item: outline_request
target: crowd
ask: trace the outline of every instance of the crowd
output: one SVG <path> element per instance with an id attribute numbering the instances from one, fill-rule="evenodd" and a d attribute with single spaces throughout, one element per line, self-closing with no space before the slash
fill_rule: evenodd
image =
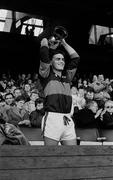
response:
<path id="1" fill-rule="evenodd" d="M 104 138 L 108 141 L 113 141 L 113 79 L 105 78 L 103 74 L 94 75 L 87 79 L 77 78 L 76 72 L 79 64 L 80 57 L 76 50 L 67 43 L 64 38 L 60 37 L 60 33 L 59 35 L 51 45 L 46 37 L 42 39 L 40 45 L 40 61 L 39 68 L 37 73 L 31 74 L 19 74 L 13 77 L 9 74 L 2 74 L 0 81 L 0 144 L 4 144 L 4 138 L 4 133 L 6 138 L 15 137 L 18 139 L 17 142 L 28 145 L 29 143 L 24 135 L 20 130 L 20 127 L 24 126 L 30 128 L 41 128 L 45 146 L 46 145 L 58 145 L 59 141 L 63 145 L 76 145 L 78 136 L 82 141 L 96 141 L 100 138 Z M 10 140 L 8 139 L 5 142 L 8 142 L 10 145 Z"/>
<path id="2" fill-rule="evenodd" d="M 75 84 L 71 84 L 72 105 L 71 112 L 71 116 L 74 122 L 77 137 L 84 141 L 97 141 L 99 137 L 105 137 L 107 141 L 113 141 L 113 79 L 105 78 L 103 74 L 99 75 L 93 75 L 92 79 L 89 82 L 89 79 L 84 79 L 80 78 L 76 80 L 76 87 Z M 16 79 L 9 77 L 5 74 L 3 74 L 0 80 L 0 113 L 1 125 L 4 121 L 7 125 L 8 123 L 14 125 L 18 130 L 20 126 L 41 128 L 42 117 L 43 118 L 45 114 L 45 99 L 43 89 L 41 85 L 40 79 L 38 74 L 35 74 L 35 76 L 23 74 L 19 75 Z"/>
<path id="3" fill-rule="evenodd" d="M 41 128 L 41 120 L 45 112 L 44 109 L 44 95 L 43 91 L 38 74 L 36 74 L 32 77 L 31 78 L 31 74 L 26 75 L 24 74 L 20 75 L 15 79 L 10 76 L 10 77 L 5 74 L 3 74 L 0 81 L 0 128 L 2 133 L 0 133 L 0 137 L 3 137 L 3 133 L 2 131 L 4 126 L 4 133 L 5 131 L 5 127 L 9 125 L 9 129 L 11 124 L 14 126 L 14 133 L 15 131 L 16 133 L 15 128 L 17 128 L 17 133 L 16 135 L 22 131 L 18 131 L 20 128 L 20 126 L 33 127 Z M 0 138 L 2 144 L 3 138 Z M 23 139 L 24 134 L 21 134 Z M 11 125 L 11 130 L 12 128 L 13 127 Z M 26 141 L 27 140 L 23 141 L 26 142 Z"/>
<path id="4" fill-rule="evenodd" d="M 71 90 L 72 94 L 73 103 L 72 114 L 75 125 L 77 136 L 78 136 L 84 141 L 96 141 L 101 138 L 105 137 L 106 142 L 107 141 L 113 141 L 113 79 L 105 78 L 103 74 L 99 74 L 101 75 L 93 75 L 92 79 L 90 81 L 86 79 L 85 80 L 79 79 L 77 83 L 77 86 L 72 86 Z"/>

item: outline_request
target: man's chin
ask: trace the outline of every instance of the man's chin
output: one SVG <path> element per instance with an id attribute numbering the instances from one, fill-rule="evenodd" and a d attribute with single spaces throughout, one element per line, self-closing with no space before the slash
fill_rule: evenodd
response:
<path id="1" fill-rule="evenodd" d="M 61 69 L 56 69 L 59 71 L 63 71 L 63 68 L 59 68 Z"/>
<path id="2" fill-rule="evenodd" d="M 61 68 L 57 68 L 62 71 L 64 68 L 65 67 L 59 67 Z"/>

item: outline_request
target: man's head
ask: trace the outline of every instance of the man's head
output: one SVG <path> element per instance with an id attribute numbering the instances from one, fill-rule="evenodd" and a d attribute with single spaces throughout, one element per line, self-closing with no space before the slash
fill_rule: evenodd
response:
<path id="1" fill-rule="evenodd" d="M 104 76 L 105 75 L 102 74 L 98 75 L 98 80 L 99 82 L 103 82 L 104 80 Z"/>
<path id="2" fill-rule="evenodd" d="M 113 101 L 111 100 L 109 100 L 105 102 L 105 108 L 107 112 L 112 113 L 113 113 Z"/>
<path id="3" fill-rule="evenodd" d="M 15 97 L 15 98 L 22 95 L 21 90 L 19 88 L 15 88 L 17 89 L 14 89 L 14 93 L 13 93 Z"/>
<path id="4" fill-rule="evenodd" d="M 85 97 L 88 99 L 92 100 L 94 97 L 94 89 L 90 87 L 88 87 L 87 86 L 86 91 Z"/>
<path id="5" fill-rule="evenodd" d="M 25 84 L 24 89 L 26 92 L 29 92 L 31 88 L 29 84 Z"/>
<path id="6" fill-rule="evenodd" d="M 44 99 L 42 98 L 37 98 L 35 102 L 35 106 L 37 110 L 40 110 L 44 108 Z"/>
<path id="7" fill-rule="evenodd" d="M 96 101 L 89 101 L 91 102 L 87 102 L 89 103 L 85 106 L 92 111 L 94 113 L 96 113 L 98 109 L 98 105 Z"/>
<path id="8" fill-rule="evenodd" d="M 59 50 L 58 50 L 54 52 L 53 51 L 51 58 L 51 62 L 52 68 L 58 71 L 62 71 L 64 69 L 65 63 L 65 56 L 63 52 Z"/>
<path id="9" fill-rule="evenodd" d="M 39 99 L 39 93 L 35 91 L 32 91 L 30 96 L 30 100 L 34 101 L 35 102 L 38 97 Z"/>
<path id="10" fill-rule="evenodd" d="M 6 104 L 11 105 L 14 101 L 14 97 L 12 93 L 7 93 L 5 96 L 5 100 Z"/>
<path id="11" fill-rule="evenodd" d="M 25 101 L 25 98 L 21 95 L 19 96 L 15 99 L 15 102 L 18 109 L 22 109 L 24 105 Z"/>

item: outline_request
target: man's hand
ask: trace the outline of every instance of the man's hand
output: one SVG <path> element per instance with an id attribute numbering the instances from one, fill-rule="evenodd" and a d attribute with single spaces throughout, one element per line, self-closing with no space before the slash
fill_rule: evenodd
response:
<path id="1" fill-rule="evenodd" d="M 61 41 L 61 45 L 65 46 L 67 44 L 65 40 L 66 39 L 62 39 Z"/>
<path id="2" fill-rule="evenodd" d="M 48 46 L 48 42 L 47 38 L 43 38 L 41 41 L 41 47 L 43 46 L 50 47 Z"/>
<path id="3" fill-rule="evenodd" d="M 49 42 L 49 48 L 52 49 L 56 49 L 60 44 L 60 40 L 55 40 L 53 36 L 53 39 L 50 39 Z"/>
<path id="4" fill-rule="evenodd" d="M 30 120 L 25 120 L 21 121 L 17 124 L 21 125 L 25 124 L 26 125 L 30 125 Z"/>
<path id="5" fill-rule="evenodd" d="M 75 57 L 79 57 L 78 53 L 75 51 L 75 49 L 70 46 L 65 40 L 66 39 L 62 39 L 61 42 L 61 44 L 65 49 L 69 55 Z"/>
<path id="6" fill-rule="evenodd" d="M 103 116 L 106 112 L 106 109 L 104 109 L 101 114 L 100 117 L 100 118 L 103 122 Z"/>
<path id="7" fill-rule="evenodd" d="M 95 116 L 95 118 L 96 118 L 101 115 L 103 109 L 102 108 L 98 110 Z"/>

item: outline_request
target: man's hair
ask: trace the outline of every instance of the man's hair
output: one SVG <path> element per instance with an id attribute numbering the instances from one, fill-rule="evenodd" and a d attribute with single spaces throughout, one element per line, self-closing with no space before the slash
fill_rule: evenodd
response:
<path id="1" fill-rule="evenodd" d="M 97 104 L 97 102 L 93 100 L 94 101 L 90 101 L 86 104 L 86 108 L 88 108 L 88 109 L 95 104 Z"/>
<path id="2" fill-rule="evenodd" d="M 44 105 L 45 99 L 43 98 L 37 98 L 35 102 L 35 106 L 37 106 L 37 104 L 43 103 Z"/>
<path id="3" fill-rule="evenodd" d="M 39 95 L 39 93 L 38 89 L 33 89 L 31 92 L 30 96 L 31 98 L 32 94 L 36 94 Z"/>
<path id="4" fill-rule="evenodd" d="M 88 86 L 88 87 L 85 88 L 86 91 L 92 93 L 90 92 L 94 92 L 94 89 L 93 88 Z"/>
<path id="5" fill-rule="evenodd" d="M 14 94 L 16 90 L 17 90 L 21 91 L 22 90 L 18 87 L 15 88 L 17 89 L 14 89 L 13 93 L 14 91 Z"/>
<path id="6" fill-rule="evenodd" d="M 61 50 L 51 50 L 49 54 L 50 59 L 52 60 L 53 56 L 57 54 L 62 54 L 64 57 L 65 60 L 65 53 Z"/>
<path id="7" fill-rule="evenodd" d="M 21 95 L 16 98 L 15 99 L 16 102 L 23 101 L 25 101 L 25 97 L 22 95 Z"/>
<path id="8" fill-rule="evenodd" d="M 8 94 L 5 94 L 4 98 L 6 99 L 7 96 L 11 95 L 13 99 L 14 97 L 15 96 L 11 93 L 6 93 Z"/>

